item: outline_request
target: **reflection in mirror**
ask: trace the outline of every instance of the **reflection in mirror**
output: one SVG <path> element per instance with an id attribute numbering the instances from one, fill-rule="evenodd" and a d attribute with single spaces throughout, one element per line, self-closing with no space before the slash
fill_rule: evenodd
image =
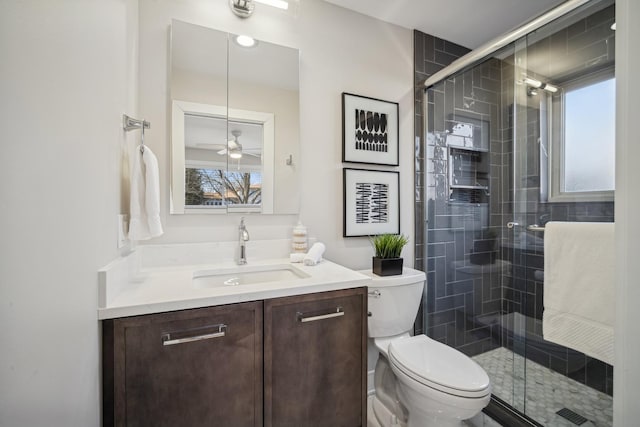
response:
<path id="1" fill-rule="evenodd" d="M 171 49 L 172 144 L 171 213 L 223 213 L 230 212 L 297 213 L 299 194 L 297 162 L 299 150 L 299 125 L 298 50 L 260 41 L 251 48 L 242 47 L 234 41 L 234 35 L 174 20 L 172 24 Z"/>
<path id="2" fill-rule="evenodd" d="M 237 122 L 229 122 L 234 138 L 227 141 L 226 146 L 213 142 L 223 140 L 225 136 L 216 138 L 216 134 L 226 135 L 227 122 L 221 118 L 188 114 L 185 118 L 185 162 L 186 174 L 185 205 L 189 207 L 209 207 L 218 208 L 230 206 L 260 207 L 261 199 L 262 172 L 261 168 L 262 152 L 262 124 Z M 227 167 L 227 156 L 231 164 Z"/>
<path id="3" fill-rule="evenodd" d="M 172 116 L 172 173 L 179 179 L 172 179 L 172 213 L 202 213 L 251 212 L 273 213 L 273 162 L 267 162 L 263 159 L 273 158 L 274 146 L 274 114 L 233 109 L 218 106 L 180 101 L 173 101 Z"/>

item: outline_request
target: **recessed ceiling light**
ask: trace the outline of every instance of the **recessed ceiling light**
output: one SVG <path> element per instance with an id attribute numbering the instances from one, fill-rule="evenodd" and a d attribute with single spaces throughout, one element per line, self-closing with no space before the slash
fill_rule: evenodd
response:
<path id="1" fill-rule="evenodd" d="M 254 47 L 257 43 L 257 41 L 253 38 L 249 36 L 245 35 L 237 35 L 234 39 L 237 44 L 243 47 Z"/>

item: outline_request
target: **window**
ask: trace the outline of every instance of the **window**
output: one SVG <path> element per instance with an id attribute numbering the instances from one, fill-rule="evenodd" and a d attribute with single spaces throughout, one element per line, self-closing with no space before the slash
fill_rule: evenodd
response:
<path id="1" fill-rule="evenodd" d="M 612 200 L 615 181 L 615 80 L 612 68 L 601 72 L 577 79 L 562 85 L 562 90 L 553 95 L 549 95 L 551 105 L 549 106 L 551 154 L 549 181 L 549 202 L 582 201 L 605 201 Z"/>
<path id="2" fill-rule="evenodd" d="M 242 171 L 227 171 L 218 168 L 194 167 L 187 166 L 185 173 L 185 205 L 190 208 L 202 208 L 213 209 L 224 208 L 231 205 L 238 206 L 259 208 L 261 201 L 262 180 L 260 172 Z"/>

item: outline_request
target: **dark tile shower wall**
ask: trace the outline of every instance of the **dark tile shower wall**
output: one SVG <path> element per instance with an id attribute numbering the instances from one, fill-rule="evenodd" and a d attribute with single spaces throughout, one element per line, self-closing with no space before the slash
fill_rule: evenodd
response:
<path id="1" fill-rule="evenodd" d="M 414 121 L 415 137 L 415 261 L 415 268 L 424 271 L 432 271 L 427 269 L 427 260 L 430 256 L 427 250 L 425 239 L 425 213 L 427 208 L 425 197 L 425 175 L 427 168 L 426 154 L 427 148 L 424 144 L 424 90 L 421 83 L 426 79 L 458 58 L 469 52 L 469 49 L 463 47 L 424 33 L 414 30 L 414 61 L 415 91 L 414 95 L 415 115 Z M 415 325 L 415 333 L 419 334 L 424 333 L 424 316 L 423 307 L 421 305 Z M 434 295 L 431 288 L 433 281 L 427 280 L 427 295 Z M 429 114 L 433 115 L 433 108 L 429 108 Z"/>
<path id="2" fill-rule="evenodd" d="M 500 101 L 501 79 L 501 63 L 493 59 L 457 77 L 448 79 L 428 91 L 427 141 L 422 141 L 424 121 L 422 104 L 424 91 L 420 84 L 425 79 L 468 51 L 462 47 L 415 30 L 414 35 L 416 77 L 416 267 L 427 272 L 426 313 L 419 313 L 418 319 L 426 316 L 427 330 L 422 330 L 424 322 L 417 321 L 416 330 L 471 355 L 477 354 L 499 346 L 499 342 L 491 337 L 501 334 L 496 327 L 482 322 L 484 318 L 490 319 L 501 313 L 502 307 L 501 277 L 503 264 L 495 261 L 495 238 L 497 234 L 492 226 L 499 226 L 503 220 L 490 214 L 490 205 L 494 200 L 492 193 L 501 191 L 501 182 L 494 178 L 493 168 L 502 166 L 501 154 L 494 158 L 491 149 L 501 153 Z M 453 168 L 472 172 L 461 177 L 462 184 L 487 186 L 486 190 L 453 189 L 454 180 L 449 177 L 449 157 L 454 154 L 459 161 Z M 469 138 L 458 137 L 458 145 L 469 145 L 456 151 L 450 151 L 447 138 L 456 134 L 455 126 L 463 124 L 473 128 Z M 424 239 L 425 224 L 427 229 L 426 246 Z"/>
<path id="3" fill-rule="evenodd" d="M 465 48 L 414 30 L 415 88 L 415 188 L 416 212 L 415 267 L 427 271 L 427 298 L 416 322 L 416 330 L 471 355 L 478 354 L 502 345 L 536 362 L 610 395 L 613 388 L 613 367 L 581 353 L 544 341 L 541 328 L 543 289 L 540 273 L 544 265 L 543 246 L 528 245 L 528 250 L 514 249 L 514 233 L 504 227 L 514 217 L 513 148 L 514 73 L 513 56 L 487 62 L 455 78 L 450 78 L 428 91 L 428 131 L 423 133 L 423 89 L 421 82 L 469 50 Z M 488 195 L 478 204 L 450 204 L 446 133 L 455 122 L 488 123 L 489 132 L 482 135 L 488 161 Z M 613 42 L 603 29 L 613 22 L 614 12 L 611 6 L 537 43 L 529 49 L 529 61 L 559 66 L 568 57 L 581 63 L 607 65 L 613 58 Z M 527 194 L 527 223 L 543 223 L 550 220 L 569 221 L 613 221 L 614 203 L 540 203 L 539 198 L 539 153 L 532 149 L 528 154 L 528 175 L 533 177 L 522 190 Z M 539 104 L 532 100 L 526 111 L 528 147 L 537 147 L 540 124 Z M 497 240 L 497 260 L 488 264 L 471 264 L 471 257 L 479 249 L 478 242 Z M 526 331 L 514 332 L 510 320 L 517 314 L 526 318 Z M 605 34 L 600 39 L 592 34 Z"/>

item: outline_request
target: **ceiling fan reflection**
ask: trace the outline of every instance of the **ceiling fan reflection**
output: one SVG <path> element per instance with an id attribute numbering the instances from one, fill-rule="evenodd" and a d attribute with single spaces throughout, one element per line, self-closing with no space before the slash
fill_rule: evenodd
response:
<path id="1" fill-rule="evenodd" d="M 253 153 L 248 150 L 244 150 L 242 144 L 237 140 L 242 134 L 242 130 L 232 130 L 231 133 L 233 135 L 233 139 L 228 141 L 226 147 L 216 152 L 219 155 L 227 155 L 233 159 L 240 159 L 245 154 L 251 156 L 257 157 L 261 157 L 261 153 Z M 197 144 L 203 148 L 214 149 L 215 144 Z M 217 147 L 221 147 L 218 144 Z"/>

